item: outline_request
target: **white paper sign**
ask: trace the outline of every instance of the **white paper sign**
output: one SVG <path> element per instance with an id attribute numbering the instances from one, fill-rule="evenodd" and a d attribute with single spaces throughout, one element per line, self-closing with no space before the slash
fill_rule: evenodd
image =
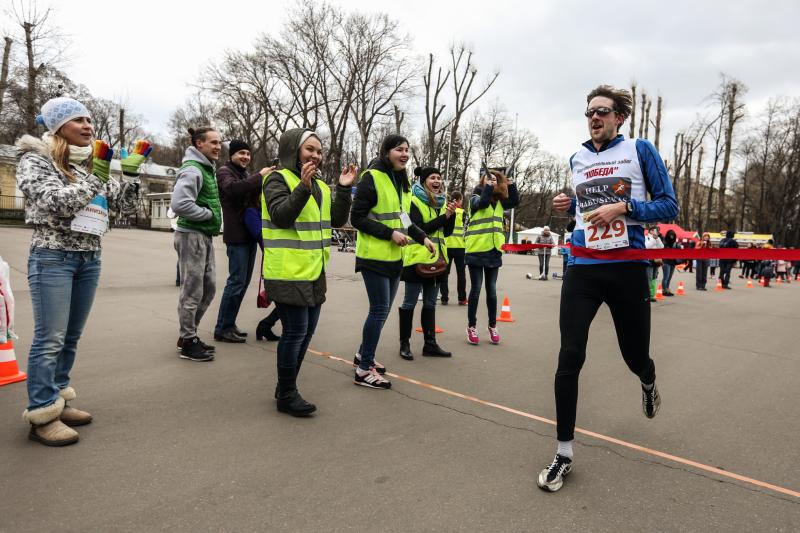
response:
<path id="1" fill-rule="evenodd" d="M 72 231 L 91 234 L 101 236 L 107 231 L 109 222 L 108 205 L 106 197 L 102 195 L 98 195 L 85 207 L 76 213 L 71 224 Z"/>
<path id="2" fill-rule="evenodd" d="M 411 226 L 412 222 L 408 213 L 402 212 L 400 215 L 400 219 L 402 224 L 405 229 L 407 229 Z"/>
<path id="3" fill-rule="evenodd" d="M 596 225 L 592 224 L 587 225 L 585 229 L 585 238 L 587 248 L 601 250 L 607 250 L 625 247 L 629 246 L 629 237 L 624 215 L 620 215 L 612 220 L 609 225 L 601 224 Z"/>

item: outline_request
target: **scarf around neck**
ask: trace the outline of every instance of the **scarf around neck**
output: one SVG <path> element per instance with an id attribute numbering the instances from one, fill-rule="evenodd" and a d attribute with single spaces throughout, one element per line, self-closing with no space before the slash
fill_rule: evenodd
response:
<path id="1" fill-rule="evenodd" d="M 412 193 L 420 200 L 425 204 L 428 205 L 430 204 L 430 200 L 426 190 L 422 185 L 418 183 L 414 183 L 412 187 Z M 429 207 L 434 207 L 439 210 L 444 204 L 446 199 L 444 194 L 441 193 L 434 196 L 436 200 L 437 205 Z"/>

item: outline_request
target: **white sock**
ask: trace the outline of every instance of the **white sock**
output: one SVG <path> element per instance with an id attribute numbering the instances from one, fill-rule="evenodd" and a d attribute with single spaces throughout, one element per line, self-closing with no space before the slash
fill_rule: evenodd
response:
<path id="1" fill-rule="evenodd" d="M 654 382 L 650 384 L 648 384 L 642 383 L 642 387 L 648 392 L 652 390 L 654 386 Z"/>
<path id="2" fill-rule="evenodd" d="M 573 458 L 573 450 L 572 441 L 557 441 L 558 446 L 557 447 L 557 454 L 571 459 Z"/>

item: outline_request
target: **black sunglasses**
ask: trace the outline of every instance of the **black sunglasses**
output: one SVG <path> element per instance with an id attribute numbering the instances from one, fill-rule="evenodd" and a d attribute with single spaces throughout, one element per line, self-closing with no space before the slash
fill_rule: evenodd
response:
<path id="1" fill-rule="evenodd" d="M 605 117 L 610 113 L 615 111 L 614 109 L 607 107 L 599 107 L 595 108 L 588 108 L 584 113 L 587 118 L 592 118 L 596 112 L 600 117 Z"/>

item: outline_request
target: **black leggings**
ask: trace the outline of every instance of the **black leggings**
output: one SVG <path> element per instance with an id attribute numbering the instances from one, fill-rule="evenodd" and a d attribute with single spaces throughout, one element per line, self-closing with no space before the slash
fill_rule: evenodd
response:
<path id="1" fill-rule="evenodd" d="M 607 263 L 591 265 L 573 265 L 568 269 L 562 286 L 560 312 L 561 346 L 555 380 L 555 392 L 557 419 L 557 437 L 559 441 L 573 441 L 577 407 L 579 374 L 586 357 L 586 348 L 590 325 L 602 303 L 606 303 L 611 311 L 620 349 L 627 366 L 644 383 L 653 383 L 655 379 L 654 363 L 649 355 L 650 321 L 649 283 L 645 263 Z"/>

